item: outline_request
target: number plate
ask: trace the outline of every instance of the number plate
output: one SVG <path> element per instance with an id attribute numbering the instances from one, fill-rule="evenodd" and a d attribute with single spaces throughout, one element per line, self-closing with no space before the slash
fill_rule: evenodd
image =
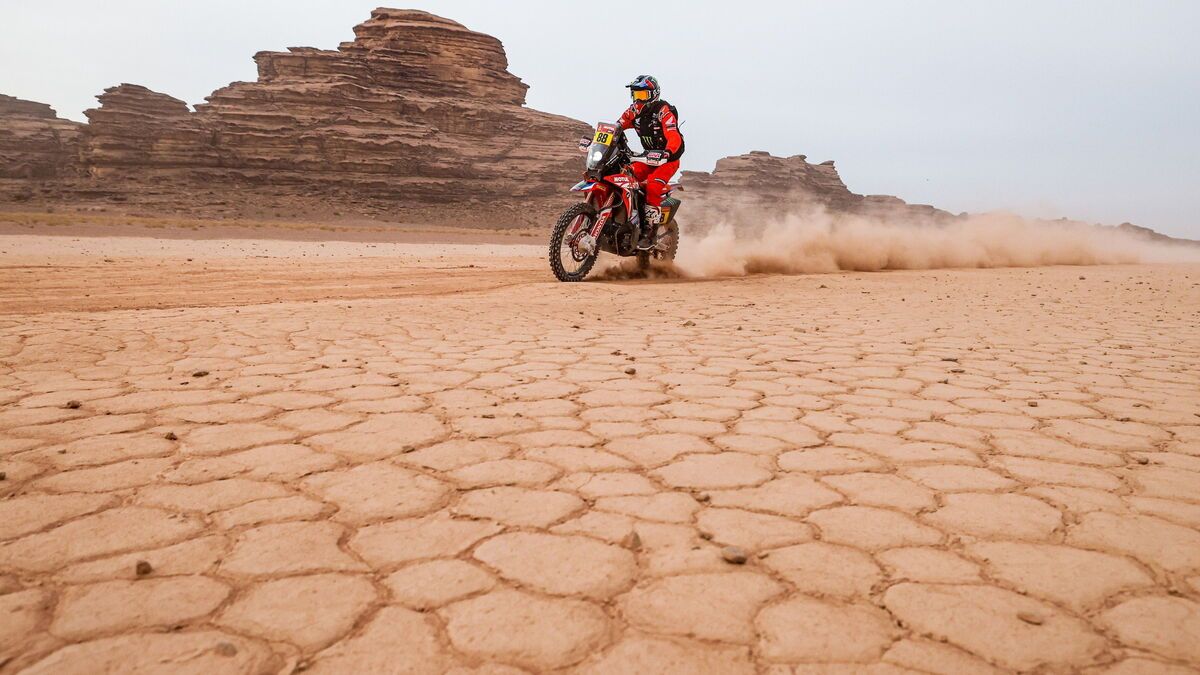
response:
<path id="1" fill-rule="evenodd" d="M 593 139 L 593 143 L 609 146 L 611 145 L 617 132 L 617 126 L 612 124 L 602 123 L 597 125 Z"/>

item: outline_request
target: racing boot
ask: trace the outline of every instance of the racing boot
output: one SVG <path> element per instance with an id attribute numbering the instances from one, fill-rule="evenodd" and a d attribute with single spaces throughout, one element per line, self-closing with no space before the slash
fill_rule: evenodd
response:
<path id="1" fill-rule="evenodd" d="M 644 207 L 645 215 L 643 225 L 641 229 L 641 235 L 637 247 L 640 250 L 648 250 L 652 248 L 654 244 L 655 234 L 662 220 L 662 213 L 660 208 L 653 206 L 647 205 Z"/>

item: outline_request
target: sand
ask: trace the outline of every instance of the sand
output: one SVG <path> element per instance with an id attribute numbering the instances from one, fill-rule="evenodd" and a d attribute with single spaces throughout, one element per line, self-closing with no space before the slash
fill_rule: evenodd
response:
<path id="1" fill-rule="evenodd" d="M 0 665 L 7 672 L 445 672 L 516 672 L 576 668 L 590 672 L 757 672 L 778 665 L 817 670 L 956 673 L 1001 670 L 1183 672 L 1200 663 L 1200 265 L 1126 265 L 553 283 L 539 247 L 502 244 L 0 236 Z"/>

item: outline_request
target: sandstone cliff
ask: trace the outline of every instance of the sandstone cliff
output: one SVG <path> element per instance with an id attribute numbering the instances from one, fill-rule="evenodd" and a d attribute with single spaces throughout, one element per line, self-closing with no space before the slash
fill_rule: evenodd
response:
<path id="1" fill-rule="evenodd" d="M 777 157 L 761 150 L 719 160 L 711 173 L 686 171 L 682 173 L 681 183 L 689 211 L 707 220 L 722 218 L 740 226 L 747 226 L 773 214 L 800 213 L 813 208 L 820 208 L 832 213 L 845 213 L 883 219 L 894 219 L 906 222 L 947 222 L 956 216 L 927 205 L 912 205 L 896 197 L 880 195 L 863 196 L 850 191 L 840 177 L 832 161 L 812 165 L 804 155 Z"/>
<path id="2" fill-rule="evenodd" d="M 236 82 L 213 93 L 193 111 L 181 100 L 130 83 L 110 88 L 99 97 L 100 107 L 88 111 L 79 150 L 78 169 L 89 179 L 63 188 L 91 194 L 110 193 L 114 199 L 153 206 L 189 205 L 202 212 L 209 204 L 261 204 L 270 209 L 287 209 L 295 199 L 397 220 L 503 225 L 541 223 L 570 199 L 565 192 L 582 169 L 574 143 L 589 127 L 582 122 L 525 108 L 526 85 L 507 71 L 507 59 L 499 40 L 421 11 L 380 9 L 355 29 L 356 38 L 334 50 L 302 48 L 255 54 L 259 78 L 253 82 Z"/>
<path id="3" fill-rule="evenodd" d="M 53 178 L 70 172 L 77 152 L 76 146 L 82 124 L 58 118 L 55 112 L 49 105 L 20 99 L 0 94 L 0 178 L 17 179 L 44 179 Z"/>
<path id="4" fill-rule="evenodd" d="M 104 90 L 86 125 L 58 118 L 50 106 L 0 95 L 0 204 L 13 201 L 103 209 L 115 201 L 131 213 L 326 221 L 346 217 L 398 222 L 499 227 L 519 225 L 545 227 L 573 197 L 566 191 L 582 170 L 574 140 L 590 130 L 585 123 L 524 107 L 527 86 L 509 71 L 502 43 L 452 21 L 414 10 L 377 9 L 355 29 L 355 39 L 330 50 L 300 47 L 254 55 L 259 75 L 254 82 L 235 82 L 212 93 L 193 110 L 182 100 L 129 83 Z M 785 158 L 755 152 L 719 160 L 713 172 L 682 172 L 688 227 L 700 229 L 721 220 L 750 228 L 768 215 L 811 208 L 909 223 L 946 223 L 957 217 L 930 206 L 909 204 L 896 197 L 852 193 L 831 162 L 812 164 L 802 155 Z M 1165 238 L 1152 231 L 1125 224 L 1149 238 Z"/>

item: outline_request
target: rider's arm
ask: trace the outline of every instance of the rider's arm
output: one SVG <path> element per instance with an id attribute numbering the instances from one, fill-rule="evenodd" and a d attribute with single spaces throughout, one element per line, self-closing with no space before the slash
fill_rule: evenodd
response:
<path id="1" fill-rule="evenodd" d="M 619 119 L 618 124 L 622 130 L 627 130 L 633 128 L 633 122 L 636 116 L 632 106 L 625 110 Z"/>
<path id="2" fill-rule="evenodd" d="M 682 137 L 678 130 L 678 123 L 674 114 L 669 107 L 664 105 L 659 113 L 659 117 L 667 143 L 666 150 L 673 156 L 679 149 L 682 145 L 683 141 Z"/>

